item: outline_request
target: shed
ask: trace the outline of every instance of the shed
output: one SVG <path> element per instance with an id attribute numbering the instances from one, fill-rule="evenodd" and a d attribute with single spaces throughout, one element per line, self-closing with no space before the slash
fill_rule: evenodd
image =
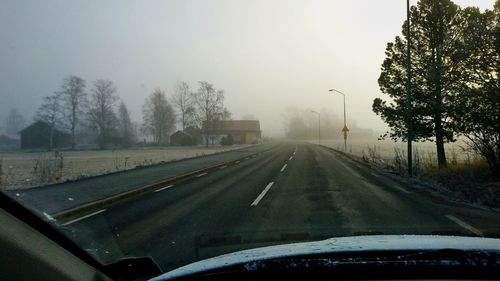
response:
<path id="1" fill-rule="evenodd" d="M 52 148 L 57 148 L 66 147 L 71 145 L 71 137 L 69 134 L 62 131 L 56 128 L 52 128 L 49 124 L 41 120 L 38 120 L 30 125 L 19 132 L 21 137 L 21 149 L 50 149 L 51 137 L 51 131 L 52 133 Z"/>

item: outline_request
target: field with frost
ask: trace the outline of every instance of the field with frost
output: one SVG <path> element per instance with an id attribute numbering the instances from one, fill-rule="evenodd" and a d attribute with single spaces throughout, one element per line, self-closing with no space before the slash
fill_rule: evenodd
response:
<path id="1" fill-rule="evenodd" d="M 91 176 L 99 175 L 122 170 L 131 169 L 140 166 L 145 166 L 159 163 L 211 154 L 245 147 L 236 145 L 228 147 L 216 146 L 207 148 L 202 146 L 192 147 L 139 148 L 133 149 L 107 150 L 64 151 L 60 152 L 34 152 L 14 151 L 0 152 L 0 175 L 1 183 L 0 187 L 7 189 L 24 188 L 42 184 L 59 182 Z"/>

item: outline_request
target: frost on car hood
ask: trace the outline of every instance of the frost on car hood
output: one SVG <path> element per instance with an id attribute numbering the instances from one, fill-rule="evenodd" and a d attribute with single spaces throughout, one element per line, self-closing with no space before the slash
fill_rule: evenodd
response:
<path id="1" fill-rule="evenodd" d="M 223 267 L 246 263 L 250 264 L 255 261 L 289 257 L 301 255 L 309 255 L 342 252 L 377 251 L 406 250 L 427 250 L 448 249 L 492 251 L 500 251 L 500 239 L 473 237 L 439 236 L 425 235 L 382 235 L 378 236 L 356 236 L 350 237 L 332 238 L 320 241 L 288 244 L 258 248 L 231 253 L 200 261 L 187 265 L 166 273 L 151 280 L 163 280 L 182 276 L 188 274 L 196 273 Z"/>

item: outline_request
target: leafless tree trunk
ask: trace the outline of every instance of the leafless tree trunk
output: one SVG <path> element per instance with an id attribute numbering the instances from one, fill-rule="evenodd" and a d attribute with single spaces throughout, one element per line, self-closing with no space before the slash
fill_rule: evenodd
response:
<path id="1" fill-rule="evenodd" d="M 199 82 L 199 87 L 198 91 L 195 96 L 195 103 L 198 114 L 200 121 L 205 137 L 205 143 L 208 148 L 209 138 L 213 131 L 214 122 L 221 119 L 224 112 L 224 91 L 215 89 L 213 85 L 205 81 Z"/>
<path id="2" fill-rule="evenodd" d="M 116 93 L 116 89 L 112 81 L 106 80 L 98 80 L 94 82 L 94 88 L 91 90 L 92 94 L 90 98 L 88 110 L 88 120 L 91 126 L 98 130 L 98 144 L 101 149 L 105 148 L 109 141 L 109 137 L 116 129 L 117 121 L 118 121 L 114 111 L 115 104 L 118 99 Z"/>
<path id="3" fill-rule="evenodd" d="M 60 95 L 63 102 L 63 109 L 65 113 L 65 119 L 69 128 L 71 136 L 71 146 L 74 150 L 76 142 L 75 135 L 77 127 L 79 124 L 83 106 L 86 100 L 85 84 L 85 80 L 79 77 L 75 76 L 70 76 L 64 79 L 61 89 L 58 93 Z"/>
<path id="4" fill-rule="evenodd" d="M 49 152 L 54 148 L 54 132 L 57 127 L 61 121 L 61 106 L 59 100 L 59 96 L 56 92 L 56 94 L 49 96 L 44 97 L 44 100 L 37 113 L 37 118 L 45 122 L 50 126 L 49 139 Z"/>
<path id="5" fill-rule="evenodd" d="M 167 101 L 164 91 L 157 89 L 147 98 L 143 108 L 143 113 L 144 131 L 147 133 L 152 135 L 156 144 L 164 144 L 168 142 L 168 138 L 175 125 L 175 114 L 172 107 Z"/>
<path id="6" fill-rule="evenodd" d="M 123 146 L 127 147 L 131 145 L 133 143 L 135 136 L 132 122 L 131 121 L 130 114 L 123 100 L 120 104 L 118 112 L 119 124 L 119 132 L 121 140 Z"/>
<path id="7" fill-rule="evenodd" d="M 189 86 L 186 82 L 182 81 L 178 81 L 175 86 L 174 91 L 174 95 L 172 101 L 173 104 L 180 114 L 179 115 L 179 120 L 184 131 L 188 126 L 192 126 L 195 119 L 195 112 L 193 100 L 193 94 L 190 90 Z"/>

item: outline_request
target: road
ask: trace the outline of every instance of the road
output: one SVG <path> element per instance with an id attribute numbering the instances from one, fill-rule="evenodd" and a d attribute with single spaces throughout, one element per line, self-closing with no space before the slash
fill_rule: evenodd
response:
<path id="1" fill-rule="evenodd" d="M 124 256 L 152 256 L 164 272 L 194 261 L 233 251 L 269 245 L 323 239 L 338 236 L 370 234 L 430 234 L 453 235 L 498 235 L 499 213 L 453 204 L 401 184 L 358 163 L 331 149 L 311 144 L 290 142 L 276 145 L 270 149 L 236 163 L 165 186 L 131 201 L 102 210 L 67 223 L 62 228 L 79 243 L 105 263 Z"/>

